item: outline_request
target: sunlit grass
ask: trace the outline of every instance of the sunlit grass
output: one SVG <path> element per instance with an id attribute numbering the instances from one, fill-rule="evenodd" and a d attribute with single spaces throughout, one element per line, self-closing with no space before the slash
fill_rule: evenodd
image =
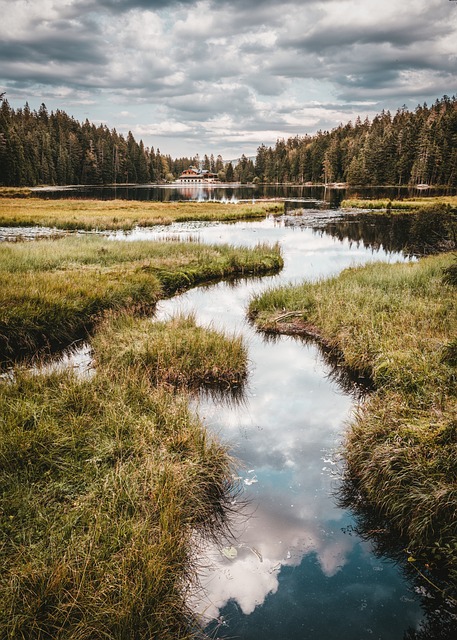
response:
<path id="1" fill-rule="evenodd" d="M 108 201 L 92 200 L 74 200 L 70 199 L 48 200 L 29 198 L 25 201 L 17 198 L 0 198 L 0 226 L 24 226 L 37 225 L 71 230 L 78 229 L 84 230 L 129 229 L 138 226 L 142 227 L 194 220 L 199 221 L 229 221 L 262 218 L 269 214 L 282 214 L 284 210 L 283 203 L 229 204 L 210 202 L 172 202 L 168 203 L 149 201 L 112 200 Z"/>
<path id="2" fill-rule="evenodd" d="M 349 430 L 344 449 L 349 474 L 369 503 L 377 508 L 406 539 L 408 545 L 432 561 L 440 553 L 441 561 L 457 570 L 457 297 L 453 276 L 456 258 L 451 254 L 441 254 L 415 262 L 389 265 L 379 263 L 345 270 L 339 276 L 318 282 L 272 290 L 251 300 L 250 314 L 260 329 L 278 332 L 307 332 L 323 342 L 345 366 L 372 379 L 377 391 L 369 397 Z"/>
<path id="3" fill-rule="evenodd" d="M 457 196 L 437 196 L 435 197 L 421 197 L 407 198 L 399 200 L 395 199 L 391 200 L 387 198 L 379 199 L 368 199 L 358 198 L 346 199 L 341 202 L 341 208 L 357 208 L 373 210 L 383 210 L 387 209 L 403 211 L 414 211 L 422 207 L 433 205 L 449 205 L 453 207 L 457 207 Z"/>

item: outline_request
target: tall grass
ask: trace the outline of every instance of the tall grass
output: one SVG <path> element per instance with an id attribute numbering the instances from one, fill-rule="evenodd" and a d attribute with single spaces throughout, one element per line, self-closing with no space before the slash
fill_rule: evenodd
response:
<path id="1" fill-rule="evenodd" d="M 457 316 L 457 295 L 451 277 L 454 259 L 450 253 L 422 259 L 418 262 L 391 265 L 373 264 L 360 268 L 352 268 L 331 279 L 271 291 L 251 301 L 250 314 L 260 328 L 267 331 L 309 333 L 323 342 L 346 366 L 371 378 L 377 391 L 368 397 L 348 432 L 344 448 L 348 473 L 367 501 L 377 509 L 406 540 L 408 546 L 432 562 L 438 558 L 457 574 Z"/>
<path id="2" fill-rule="evenodd" d="M 72 230 L 82 230 L 131 229 L 137 226 L 141 227 L 166 224 L 174 222 L 194 220 L 207 221 L 231 221 L 247 219 L 263 218 L 267 215 L 281 215 L 285 208 L 282 203 L 230 204 L 211 202 L 200 203 L 196 202 L 172 202 L 168 203 L 148 201 L 113 200 L 109 201 L 64 199 L 60 200 L 43 200 L 36 198 L 29 198 L 24 202 L 19 199 L 3 197 L 0 201 L 0 226 L 24 226 L 37 225 Z"/>
<path id="3" fill-rule="evenodd" d="M 247 375 L 247 351 L 240 336 L 227 336 L 223 333 L 214 329 L 196 326 L 195 317 L 179 315 L 167 322 L 152 322 L 148 319 L 134 318 L 126 313 L 103 322 L 92 341 L 95 360 L 105 369 L 110 369 L 116 375 L 120 369 L 130 368 L 133 372 L 139 370 L 145 372 L 154 385 L 164 382 L 179 388 L 186 387 L 216 386 L 228 389 L 240 387 Z"/>
<path id="4" fill-rule="evenodd" d="M 193 638 L 193 621 L 185 601 L 185 590 L 195 578 L 195 532 L 204 538 L 215 535 L 223 528 L 232 495 L 231 462 L 225 448 L 211 439 L 199 421 L 189 413 L 186 398 L 152 386 L 146 377 L 118 375 L 116 380 L 100 371 L 92 380 L 78 380 L 69 373 L 40 376 L 17 372 L 15 383 L 1 383 L 0 406 L 0 514 L 2 522 L 0 529 L 0 638 L 60 639 Z"/>
<path id="5" fill-rule="evenodd" d="M 144 242 L 132 243 L 113 241 L 98 237 L 67 237 L 62 239 L 2 246 L 0 253 L 0 358 L 3 362 L 44 349 L 68 344 L 89 332 L 105 311 L 126 308 L 140 310 L 150 309 L 160 297 L 168 296 L 201 283 L 228 277 L 245 276 L 272 272 L 282 267 L 282 261 L 278 246 L 260 245 L 254 249 L 240 248 L 224 245 L 215 247 L 196 243 L 164 242 Z"/>
<path id="6" fill-rule="evenodd" d="M 384 210 L 388 209 L 404 211 L 412 211 L 424 207 L 436 205 L 448 205 L 453 207 L 457 207 L 457 196 L 439 196 L 435 197 L 423 197 L 407 198 L 399 200 L 392 200 L 387 198 L 381 199 L 366 199 L 358 198 L 346 199 L 341 202 L 341 208 L 359 208 L 373 210 Z"/>

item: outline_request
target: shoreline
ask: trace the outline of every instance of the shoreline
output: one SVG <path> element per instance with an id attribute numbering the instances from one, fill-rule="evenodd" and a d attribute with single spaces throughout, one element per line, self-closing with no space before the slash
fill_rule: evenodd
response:
<path id="1" fill-rule="evenodd" d="M 353 495 L 375 509 L 390 530 L 398 534 L 417 561 L 432 568 L 445 568 L 448 573 L 453 597 L 457 601 L 457 550 L 457 506 L 454 479 L 457 475 L 457 441 L 454 434 L 457 403 L 455 392 L 455 332 L 457 328 L 457 305 L 454 285 L 446 283 L 444 273 L 455 264 L 454 253 L 425 257 L 415 263 L 385 265 L 381 264 L 351 268 L 328 280 L 272 290 L 252 300 L 249 311 L 250 317 L 260 331 L 302 335 L 323 345 L 353 377 L 361 377 L 373 382 L 374 390 L 369 392 L 348 431 L 343 448 L 346 465 L 345 477 L 354 487 Z"/>

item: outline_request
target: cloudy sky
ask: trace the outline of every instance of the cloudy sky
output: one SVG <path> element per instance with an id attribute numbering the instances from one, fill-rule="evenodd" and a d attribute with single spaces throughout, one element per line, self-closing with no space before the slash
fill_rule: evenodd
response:
<path id="1" fill-rule="evenodd" d="M 359 115 L 371 117 L 386 107 L 394 111 L 405 103 L 410 109 L 423 102 L 431 103 L 445 94 L 454 95 L 457 89 L 457 0 L 294 0 L 282 2 L 267 0 L 0 0 L 0 87 L 13 107 L 23 106 L 26 100 L 36 110 L 43 101 L 51 111 L 60 107 L 79 120 L 88 119 L 125 133 L 131 130 L 137 138 L 173 156 L 219 153 L 226 159 L 254 154 L 260 143 L 275 144 L 275 139 L 330 129 Z"/>

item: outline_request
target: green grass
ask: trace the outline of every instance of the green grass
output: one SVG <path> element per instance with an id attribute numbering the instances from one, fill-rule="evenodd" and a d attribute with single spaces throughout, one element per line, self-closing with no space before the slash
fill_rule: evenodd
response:
<path id="1" fill-rule="evenodd" d="M 318 339 L 348 368 L 371 378 L 376 389 L 367 399 L 348 432 L 344 448 L 348 473 L 369 504 L 375 507 L 405 539 L 409 548 L 432 562 L 438 559 L 457 574 L 457 294 L 452 278 L 455 268 L 455 257 L 451 253 L 423 258 L 419 262 L 388 265 L 380 263 L 346 270 L 336 277 L 319 282 L 273 290 L 252 300 L 249 313 L 261 330 L 285 333 L 307 333 Z"/>
<path id="2" fill-rule="evenodd" d="M 163 382 L 179 388 L 186 387 L 190 388 L 214 386 L 230 389 L 239 387 L 244 381 L 247 375 L 247 351 L 240 336 L 225 336 L 223 332 L 197 326 L 193 316 L 178 316 L 167 322 L 153 322 L 146 318 L 135 318 L 125 313 L 103 323 L 92 342 L 95 361 L 105 369 L 110 369 L 116 376 L 119 369 L 130 368 L 133 373 L 139 369 L 145 373 L 154 385 Z"/>
<path id="3" fill-rule="evenodd" d="M 357 208 L 373 210 L 382 210 L 389 209 L 401 211 L 415 211 L 420 208 L 435 205 L 448 205 L 453 207 L 457 207 L 457 196 L 439 196 L 435 197 L 423 197 L 407 198 L 400 200 L 391 200 L 387 198 L 381 199 L 364 199 L 360 198 L 346 199 L 341 202 L 341 208 Z"/>
<path id="4" fill-rule="evenodd" d="M 151 309 L 159 299 L 199 284 L 225 278 L 264 274 L 282 268 L 282 262 L 278 246 L 259 245 L 253 249 L 237 248 L 228 245 L 212 246 L 196 243 L 166 242 L 134 242 L 113 241 L 99 237 L 72 237 L 56 240 L 2 245 L 0 252 L 0 356 L 3 362 L 25 355 L 32 355 L 41 348 L 50 349 L 68 344 L 87 333 L 107 310 L 134 309 L 141 311 Z"/>
<path id="5" fill-rule="evenodd" d="M 194 318 L 181 316 L 160 324 L 132 315 L 174 288 L 217 277 L 249 274 L 278 267 L 281 263 L 278 247 L 259 246 L 254 250 L 204 246 L 197 243 L 139 243 L 111 242 L 103 238 L 74 238 L 7 246 L 2 254 L 3 297 L 2 317 L 8 317 L 5 334 L 11 341 L 21 335 L 27 348 L 33 349 L 33 327 L 48 340 L 69 337 L 78 318 L 84 326 L 109 308 L 92 339 L 97 371 L 91 379 L 79 379 L 69 371 L 50 374 L 28 373 L 16 367 L 12 380 L 0 380 L 0 605 L 0 637 L 44 639 L 181 639 L 197 637 L 198 622 L 186 605 L 186 592 L 197 580 L 198 541 L 223 535 L 237 486 L 233 484 L 233 462 L 225 447 L 210 437 L 198 418 L 190 412 L 186 390 L 214 384 L 227 390 L 244 382 L 248 354 L 240 338 L 196 326 Z"/>
<path id="6" fill-rule="evenodd" d="M 142 227 L 194 220 L 199 221 L 231 221 L 262 218 L 269 214 L 280 215 L 284 210 L 284 205 L 280 203 L 235 204 L 186 202 L 168 203 L 148 201 L 138 201 L 116 200 L 109 201 L 64 199 L 60 200 L 44 200 L 36 198 L 29 198 L 25 201 L 15 198 L 2 197 L 0 201 L 0 226 L 25 226 L 36 225 L 71 230 L 84 230 L 131 229 L 137 226 Z"/>
<path id="7" fill-rule="evenodd" d="M 0 494 L 0 638 L 67 639 L 192 638 L 195 624 L 185 602 L 185 591 L 195 579 L 195 535 L 205 538 L 217 535 L 224 528 L 233 493 L 231 460 L 225 448 L 210 438 L 200 422 L 189 412 L 187 398 L 153 386 L 145 376 L 125 374 L 121 369 L 115 379 L 100 370 L 92 380 L 77 379 L 69 373 L 34 375 L 16 371 L 14 383 L 0 382 L 0 474 L 2 490 Z"/>

